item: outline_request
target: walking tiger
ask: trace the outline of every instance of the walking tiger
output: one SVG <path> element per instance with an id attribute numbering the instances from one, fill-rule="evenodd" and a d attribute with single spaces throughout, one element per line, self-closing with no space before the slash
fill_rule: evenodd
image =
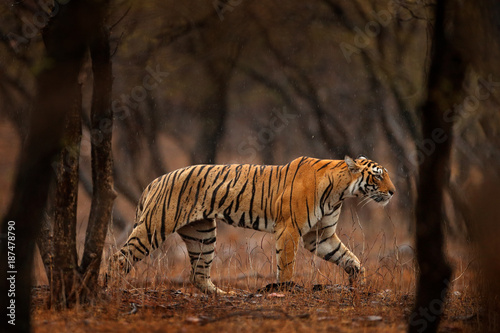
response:
<path id="1" fill-rule="evenodd" d="M 186 244 L 192 267 L 191 279 L 195 286 L 205 293 L 226 293 L 214 285 L 210 278 L 210 271 L 216 243 L 216 219 L 231 225 L 274 233 L 276 238 L 277 278 L 279 286 L 292 283 L 297 250 L 302 237 L 305 248 L 327 261 L 333 262 L 341 267 L 348 273 L 351 284 L 357 279 L 364 280 L 364 270 L 359 260 L 341 241 L 335 233 L 342 205 L 345 199 L 352 197 L 364 197 L 385 206 L 396 191 L 386 169 L 375 162 L 362 156 L 356 159 L 345 156 L 344 160 L 326 160 L 307 157 L 300 157 L 285 165 L 276 166 L 243 164 L 221 165 L 195 165 L 176 170 L 157 178 L 148 185 L 141 196 L 136 212 L 134 229 L 125 244 L 112 258 L 114 265 L 125 272 L 130 270 L 133 262 L 141 260 L 155 249 L 159 247 L 169 234 L 177 232 Z"/>

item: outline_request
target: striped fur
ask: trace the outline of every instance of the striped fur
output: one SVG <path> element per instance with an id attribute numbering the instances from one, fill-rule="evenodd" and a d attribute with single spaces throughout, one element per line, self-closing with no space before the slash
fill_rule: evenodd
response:
<path id="1" fill-rule="evenodd" d="M 216 219 L 235 226 L 275 233 L 278 276 L 279 283 L 292 281 L 297 250 L 301 236 L 307 249 L 324 259 L 338 264 L 348 273 L 351 281 L 364 274 L 358 258 L 340 241 L 335 232 L 343 201 L 349 197 L 368 197 L 385 206 L 395 191 L 386 169 L 374 162 L 363 157 L 354 160 L 347 156 L 343 160 L 324 160 L 306 157 L 300 157 L 285 165 L 279 166 L 249 165 L 196 165 L 180 169 L 159 177 L 147 186 L 142 195 L 136 213 L 136 224 L 127 242 L 113 257 L 114 262 L 127 273 L 130 269 L 132 262 L 142 259 L 159 246 L 170 233 L 177 232 L 186 244 L 192 267 L 192 281 L 202 291 L 208 293 L 224 293 L 210 281 L 210 270 L 216 242 Z"/>

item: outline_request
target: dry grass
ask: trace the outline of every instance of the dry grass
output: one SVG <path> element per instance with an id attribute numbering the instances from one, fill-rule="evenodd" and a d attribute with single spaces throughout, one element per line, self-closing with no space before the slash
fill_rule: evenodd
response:
<path id="1" fill-rule="evenodd" d="M 237 332 L 289 332 L 326 331 L 349 332 L 357 331 L 378 332 L 405 332 L 407 319 L 412 307 L 413 294 L 395 292 L 389 289 L 378 291 L 368 288 L 350 290 L 346 287 L 337 285 L 322 291 L 309 290 L 298 293 L 276 293 L 268 294 L 240 293 L 236 296 L 208 296 L 202 295 L 192 288 L 170 284 L 155 288 L 132 288 L 126 289 L 112 288 L 105 291 L 97 304 L 61 312 L 56 312 L 44 309 L 41 301 L 46 295 L 47 291 L 37 291 L 35 296 L 34 327 L 36 332 L 69 332 L 108 331 L 133 332 L 143 330 L 163 332 L 197 332 L 202 331 Z M 452 295 L 447 305 L 447 309 L 442 327 L 444 331 L 475 331 L 474 300 L 469 297 L 461 295 Z"/>
<path id="2" fill-rule="evenodd" d="M 44 304 L 48 292 L 43 288 L 34 289 L 34 332 L 134 332 L 138 331 L 159 332 L 300 332 L 319 331 L 352 332 L 402 332 L 406 330 L 414 299 L 416 274 L 411 248 L 405 237 L 390 231 L 390 227 L 384 227 L 384 231 L 365 230 L 353 219 L 353 225 L 339 234 L 361 259 L 368 270 L 368 285 L 349 290 L 346 275 L 337 267 L 318 258 L 303 249 L 299 250 L 295 281 L 304 286 L 306 290 L 296 293 L 261 294 L 256 290 L 275 280 L 274 238 L 270 235 L 221 226 L 212 273 L 213 282 L 222 289 L 236 291 L 236 296 L 204 296 L 189 283 L 189 262 L 183 245 L 175 235 L 169 238 L 162 250 L 137 265 L 128 276 L 114 276 L 96 303 L 61 312 L 47 310 Z M 479 306 L 473 286 L 474 271 L 467 253 L 459 247 L 450 247 L 447 252 L 456 270 L 442 325 L 442 331 L 459 332 L 473 332 L 477 330 Z M 327 286 L 322 290 L 314 290 L 315 285 Z"/>

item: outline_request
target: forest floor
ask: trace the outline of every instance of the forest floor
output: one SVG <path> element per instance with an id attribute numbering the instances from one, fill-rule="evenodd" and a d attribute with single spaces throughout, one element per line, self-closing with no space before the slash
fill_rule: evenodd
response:
<path id="1" fill-rule="evenodd" d="M 407 253 L 411 246 L 394 245 L 384 248 L 384 243 L 355 237 L 353 249 L 359 252 L 367 272 L 367 285 L 350 289 L 346 273 L 338 267 L 321 259 L 301 247 L 298 252 L 294 281 L 305 288 L 296 292 L 259 292 L 260 288 L 276 281 L 276 264 L 272 255 L 274 243 L 273 235 L 261 234 L 249 234 L 249 231 L 222 228 L 211 273 L 214 284 L 225 291 L 234 291 L 235 296 L 203 295 L 189 282 L 190 270 L 189 259 L 179 237 L 171 237 L 165 242 L 167 246 L 135 265 L 128 275 L 112 274 L 96 303 L 62 311 L 51 310 L 47 308 L 49 294 L 47 286 L 33 288 L 33 327 L 35 333 L 80 332 L 302 332 L 407 332 L 415 300 L 415 284 L 417 272 L 413 255 Z M 441 332 L 479 332 L 480 310 L 477 288 L 477 270 L 470 254 L 462 247 L 448 247 L 448 257 L 454 270 L 440 328 Z M 413 321 L 418 329 L 425 328 L 426 322 Z M 428 309 L 428 318 L 433 321 L 435 309 Z M 378 237 L 379 240 L 388 239 L 387 243 L 391 242 L 392 237 Z M 407 244 L 403 239 L 396 244 Z M 343 234 L 347 242 L 352 239 Z M 435 303 L 438 307 L 441 303 L 438 299 Z M 44 271 L 40 265 L 39 274 Z M 231 237 L 242 236 L 239 240 Z"/>
<path id="2" fill-rule="evenodd" d="M 73 332 L 220 332 L 406 332 L 414 302 L 414 293 L 398 292 L 389 289 L 377 290 L 371 287 L 351 288 L 339 284 L 333 285 L 312 286 L 298 292 L 290 292 L 252 293 L 237 289 L 237 282 L 232 290 L 236 292 L 235 296 L 203 295 L 190 285 L 178 286 L 173 285 L 153 288 L 109 288 L 104 291 L 99 301 L 92 305 L 83 306 L 60 312 L 46 309 L 48 291 L 46 287 L 33 289 L 33 328 L 36 333 Z M 440 332 L 476 332 L 478 323 L 477 300 L 473 297 L 453 290 L 448 299 Z M 414 322 L 420 328 L 425 328 L 425 322 Z M 432 310 L 428 316 L 432 320 Z"/>

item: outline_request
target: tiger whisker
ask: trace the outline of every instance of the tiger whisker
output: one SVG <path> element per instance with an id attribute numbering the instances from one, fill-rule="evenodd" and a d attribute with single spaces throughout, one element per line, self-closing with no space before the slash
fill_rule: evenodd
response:
<path id="1" fill-rule="evenodd" d="M 371 199 L 372 198 L 368 197 L 364 197 L 358 202 L 357 206 L 359 206 L 363 204 L 367 204 L 365 203 Z"/>
<path id="2" fill-rule="evenodd" d="M 368 201 L 367 199 L 362 206 L 359 208 L 361 209 L 373 200 L 373 198 L 371 197 L 367 197 Z"/>

